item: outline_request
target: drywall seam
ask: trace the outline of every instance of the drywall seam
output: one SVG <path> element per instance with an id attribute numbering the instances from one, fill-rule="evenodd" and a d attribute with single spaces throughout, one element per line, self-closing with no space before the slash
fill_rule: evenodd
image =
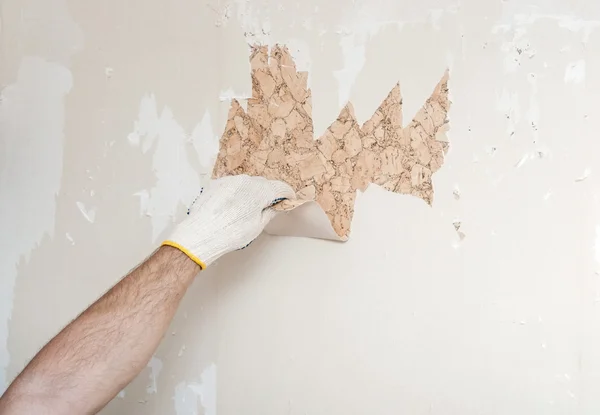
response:
<path id="1" fill-rule="evenodd" d="M 1 163 L 0 186 L 0 244 L 2 259 L 0 263 L 0 394 L 7 386 L 6 369 L 10 360 L 7 347 L 8 325 L 11 315 L 14 288 L 17 276 L 17 265 L 23 258 L 28 259 L 29 254 L 46 234 L 53 236 L 55 216 L 56 198 L 60 188 L 63 165 L 63 151 L 65 112 L 64 99 L 72 87 L 72 76 L 70 70 L 57 63 L 48 62 L 40 57 L 26 57 L 21 61 L 16 82 L 3 89 L 0 98 L 0 135 L 6 147 Z"/>
<path id="2" fill-rule="evenodd" d="M 399 84 L 396 84 L 372 117 L 361 126 L 355 118 L 352 105 L 348 103 L 322 137 L 315 141 L 313 132 L 311 92 L 307 85 L 307 72 L 296 72 L 295 64 L 287 48 L 276 45 L 270 54 L 266 46 L 253 47 L 251 55 L 252 98 L 248 100 L 248 110 L 244 111 L 237 101 L 233 100 L 213 173 L 214 177 L 236 174 L 247 174 L 285 181 L 293 187 L 301 201 L 316 201 L 327 215 L 337 235 L 343 239 L 347 238 L 354 209 L 356 190 L 365 190 L 369 183 L 374 183 L 394 192 L 414 195 L 431 204 L 433 199 L 432 175 L 442 166 L 448 145 L 445 133 L 448 129 L 447 113 L 450 105 L 448 98 L 448 72 L 443 76 L 430 97 L 411 122 L 404 128 L 402 120 L 402 103 Z M 284 210 L 298 206 L 285 202 Z"/>
<path id="3" fill-rule="evenodd" d="M 133 131 L 126 137 L 132 146 L 140 146 L 143 153 L 153 150 L 152 162 L 157 181 L 151 189 L 141 189 L 132 195 L 140 198 L 140 213 L 151 218 L 153 242 L 164 231 L 173 220 L 179 203 L 189 206 L 201 187 L 203 175 L 208 175 L 218 149 L 218 137 L 212 132 L 211 117 L 207 110 L 202 119 L 195 127 L 190 137 L 176 120 L 170 108 L 165 106 L 159 114 L 154 94 L 146 94 L 141 99 L 137 122 L 135 121 Z M 189 154 L 192 147 L 200 165 L 200 174 L 190 165 Z"/>

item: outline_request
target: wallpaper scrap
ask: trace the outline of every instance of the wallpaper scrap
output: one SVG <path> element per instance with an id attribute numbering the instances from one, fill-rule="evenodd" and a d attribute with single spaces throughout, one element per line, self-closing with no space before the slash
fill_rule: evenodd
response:
<path id="1" fill-rule="evenodd" d="M 326 214 L 336 234 L 343 240 L 347 239 L 350 230 L 357 190 L 364 191 L 371 182 L 391 191 L 416 196 L 431 204 L 433 200 L 432 174 L 441 168 L 449 145 L 445 134 L 448 129 L 447 115 L 450 105 L 448 94 L 448 71 L 444 75 L 423 106 L 407 126 L 403 127 L 400 85 L 396 84 L 371 118 L 361 126 L 356 120 L 352 104 L 348 103 L 341 111 L 338 117 L 320 138 L 315 140 L 313 134 L 311 90 L 307 87 L 308 72 L 296 72 L 295 64 L 286 46 L 275 45 L 270 52 L 267 46 L 252 46 L 251 57 L 252 98 L 248 99 L 246 112 L 236 100 L 232 101 L 225 130 L 220 141 L 220 149 L 213 172 L 214 178 L 230 175 L 243 174 L 261 176 L 286 182 L 297 192 L 297 200 L 284 201 L 275 207 L 281 210 L 293 209 L 307 201 L 315 201 Z"/>

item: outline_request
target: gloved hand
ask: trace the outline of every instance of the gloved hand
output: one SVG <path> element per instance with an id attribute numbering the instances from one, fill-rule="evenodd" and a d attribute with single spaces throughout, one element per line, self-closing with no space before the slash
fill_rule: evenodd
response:
<path id="1" fill-rule="evenodd" d="M 225 177 L 210 181 L 193 203 L 189 210 L 189 216 L 176 227 L 171 235 L 163 244 L 179 249 L 187 255 L 203 269 L 204 269 L 222 255 L 246 246 L 257 237 L 268 223 L 278 213 L 271 206 L 280 199 L 295 199 L 295 193 L 291 187 L 283 182 L 270 180 L 260 177 L 252 177 L 245 175 Z"/>

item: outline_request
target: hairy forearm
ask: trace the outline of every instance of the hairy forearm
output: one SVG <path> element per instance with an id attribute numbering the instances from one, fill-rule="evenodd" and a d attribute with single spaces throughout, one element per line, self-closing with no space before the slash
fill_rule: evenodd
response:
<path id="1" fill-rule="evenodd" d="M 24 413 L 32 409 L 39 414 L 81 414 L 96 413 L 143 369 L 157 347 L 169 324 L 185 292 L 200 268 L 179 250 L 169 247 L 162 247 L 122 280 L 64 329 L 42 349 L 12 384 L 0 401 L 0 414 Z"/>

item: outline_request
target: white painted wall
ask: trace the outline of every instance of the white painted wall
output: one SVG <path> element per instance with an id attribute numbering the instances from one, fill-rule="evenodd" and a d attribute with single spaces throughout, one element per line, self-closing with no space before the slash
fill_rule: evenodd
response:
<path id="1" fill-rule="evenodd" d="M 351 239 L 346 243 L 264 236 L 246 250 L 226 256 L 196 280 L 150 366 L 107 407 L 102 413 L 199 415 L 268 414 L 597 414 L 600 410 L 600 154 L 595 123 L 600 117 L 600 3 L 590 0 L 577 2 L 532 0 L 329 1 L 146 2 L 141 0 L 87 4 L 66 0 L 5 0 L 2 4 L 0 142 L 0 387 L 4 388 L 45 341 L 151 251 L 180 216 L 199 185 L 208 178 L 228 106 L 227 97 L 250 95 L 247 42 L 288 43 L 302 69 L 309 69 L 316 131 L 321 133 L 350 98 L 361 121 L 368 118 L 395 82 L 401 82 L 406 120 L 414 114 L 448 66 L 451 79 L 451 149 L 441 170 L 434 176 L 435 198 L 432 208 L 416 198 L 389 193 L 373 186 L 358 197 Z M 453 227 L 458 220 L 466 237 L 461 241 Z"/>

